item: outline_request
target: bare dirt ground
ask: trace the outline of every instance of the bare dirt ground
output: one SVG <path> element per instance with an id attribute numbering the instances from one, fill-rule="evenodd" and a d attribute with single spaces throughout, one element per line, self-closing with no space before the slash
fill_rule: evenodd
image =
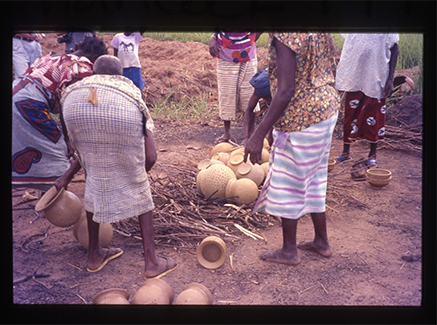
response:
<path id="1" fill-rule="evenodd" d="M 197 282 L 206 286 L 212 293 L 215 305 L 396 306 L 421 306 L 422 295 L 422 153 L 393 149 L 382 145 L 377 156 L 379 167 L 392 170 L 393 180 L 381 190 L 375 190 L 365 181 L 353 181 L 350 173 L 352 161 L 335 167 L 328 175 L 327 217 L 329 238 L 334 254 L 327 259 L 311 251 L 299 251 L 301 262 L 298 266 L 287 266 L 265 262 L 258 258 L 262 252 L 280 247 L 282 242 L 281 225 L 273 216 L 260 216 L 258 223 L 235 218 L 225 219 L 233 209 L 217 202 L 214 207 L 223 211 L 221 218 L 208 218 L 207 223 L 219 226 L 232 236 L 221 236 L 226 242 L 228 251 L 225 263 L 219 269 L 207 270 L 196 261 L 195 250 L 201 239 L 197 237 L 191 241 L 176 241 L 172 235 L 160 236 L 161 230 L 157 232 L 156 245 L 157 253 L 174 257 L 180 264 L 175 270 L 162 278 L 172 286 L 176 297 L 187 283 Z M 36 218 L 34 208 L 37 200 L 19 203 L 25 190 L 39 198 L 41 192 L 25 188 L 12 191 L 13 271 L 14 280 L 35 273 L 49 275 L 13 284 L 13 303 L 18 304 L 91 304 L 94 296 L 102 290 L 116 287 L 128 290 L 131 299 L 144 280 L 143 250 L 140 240 L 132 236 L 128 237 L 115 230 L 111 245 L 123 249 L 125 254 L 111 262 L 97 273 L 86 272 L 87 253 L 73 236 L 72 227 L 60 228 L 51 224 L 43 217 Z M 207 158 L 214 138 L 221 134 L 220 122 L 217 116 L 216 99 L 215 60 L 209 56 L 207 46 L 199 43 L 159 42 L 149 39 L 143 39 L 140 50 L 147 98 L 165 94 L 168 80 L 188 95 L 210 91 L 213 116 L 210 121 L 185 121 L 155 120 L 155 140 L 158 152 L 158 161 L 150 173 L 151 183 L 158 189 L 164 190 L 172 184 L 161 180 L 182 177 L 185 181 L 185 190 L 192 194 L 192 202 L 197 204 L 204 199 L 195 190 L 195 167 L 201 159 Z M 307 215 L 299 220 L 297 237 L 298 242 L 313 239 L 312 219 Z M 84 191 L 84 176 L 81 170 L 68 188 L 83 201 Z M 49 34 L 42 43 L 45 55 L 50 50 L 60 53 L 64 48 L 56 42 L 56 37 Z M 353 161 L 367 156 L 369 148 L 366 143 L 356 143 L 352 148 Z M 342 149 L 341 132 L 335 132 L 330 156 L 338 156 Z M 231 224 L 236 222 L 266 239 L 256 240 L 247 236 Z M 236 141 L 242 141 L 242 126 L 240 120 L 232 125 Z M 181 53 L 186 50 L 197 57 L 182 62 Z M 130 226 L 134 235 L 138 224 L 133 217 L 125 227 Z M 166 208 L 165 202 L 154 193 L 155 205 Z M 415 116 L 421 113 L 421 106 L 411 105 L 402 110 L 414 109 Z M 403 252 L 411 252 L 411 261 L 402 259 Z M 109 44 L 111 37 L 103 35 L 105 42 Z M 261 68 L 265 61 L 265 56 L 259 59 Z M 172 225 L 165 230 L 171 234 Z M 156 221 L 161 218 L 155 213 Z M 253 205 L 247 208 L 248 214 Z"/>

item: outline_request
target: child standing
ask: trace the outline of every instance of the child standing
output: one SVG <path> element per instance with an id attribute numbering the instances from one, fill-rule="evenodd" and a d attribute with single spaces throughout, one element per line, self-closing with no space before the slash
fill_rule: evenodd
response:
<path id="1" fill-rule="evenodd" d="M 111 43 L 114 48 L 114 56 L 118 57 L 122 63 L 123 69 L 123 75 L 133 81 L 136 86 L 142 91 L 144 85 L 141 73 L 141 65 L 139 61 L 138 52 L 139 43 L 142 39 L 142 32 L 123 32 L 115 35 Z"/>

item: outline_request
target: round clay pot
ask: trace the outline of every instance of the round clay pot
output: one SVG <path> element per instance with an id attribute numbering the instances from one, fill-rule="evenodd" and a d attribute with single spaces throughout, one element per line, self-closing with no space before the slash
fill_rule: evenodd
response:
<path id="1" fill-rule="evenodd" d="M 237 179 L 246 178 L 253 180 L 258 187 L 262 182 L 264 178 L 264 169 L 258 164 L 253 164 L 249 162 L 245 163 L 242 163 L 239 167 L 236 172 L 236 177 Z"/>
<path id="2" fill-rule="evenodd" d="M 172 303 L 174 298 L 174 294 L 173 290 L 169 284 L 165 281 L 161 279 L 156 279 L 152 278 L 146 280 L 140 287 L 134 295 L 132 303 L 134 304 L 149 305 L 168 305 Z"/>
<path id="3" fill-rule="evenodd" d="M 269 142 L 267 138 L 264 138 L 263 143 L 263 148 L 264 148 L 268 150 L 270 149 L 270 147 Z"/>
<path id="4" fill-rule="evenodd" d="M 227 201 L 232 203 L 233 201 L 235 204 L 234 198 L 231 197 L 234 196 L 233 192 L 235 181 L 236 183 L 237 179 L 235 176 L 234 178 L 230 179 L 226 187 L 226 197 L 230 197 L 227 200 Z"/>
<path id="5" fill-rule="evenodd" d="M 227 165 L 235 174 L 238 169 L 239 166 L 243 163 L 244 157 L 244 149 L 243 147 L 243 151 L 238 151 L 231 153 L 228 161 Z"/>
<path id="6" fill-rule="evenodd" d="M 216 145 L 211 149 L 210 155 L 211 157 L 215 154 L 221 152 L 226 152 L 228 153 L 235 148 L 233 145 L 227 142 L 223 142 Z"/>
<path id="7" fill-rule="evenodd" d="M 79 198 L 74 193 L 67 191 L 62 187 L 58 193 L 55 185 L 44 194 L 35 206 L 35 210 L 38 212 L 43 212 L 48 221 L 59 227 L 68 227 L 76 223 L 81 216 L 82 208 L 82 204 Z"/>
<path id="8" fill-rule="evenodd" d="M 203 239 L 196 251 L 197 261 L 198 259 L 199 264 L 208 269 L 215 269 L 221 266 L 224 262 L 226 258 L 227 251 L 225 242 L 221 238 L 214 236 L 210 236 Z"/>
<path id="9" fill-rule="evenodd" d="M 73 234 L 77 240 L 78 240 L 82 247 L 88 250 L 89 244 L 88 224 L 85 216 L 79 220 L 73 227 Z M 99 223 L 99 245 L 102 247 L 107 247 L 110 245 L 113 235 L 113 229 L 111 223 Z"/>
<path id="10" fill-rule="evenodd" d="M 270 153 L 269 152 L 265 147 L 264 149 L 263 147 L 261 156 L 261 160 L 260 164 L 267 162 L 269 162 Z"/>
<path id="11" fill-rule="evenodd" d="M 175 300 L 174 304 L 179 305 L 211 305 L 213 302 L 213 298 L 211 293 L 206 287 L 201 284 L 197 283 L 191 283 L 184 287 L 184 289 Z"/>
<path id="12" fill-rule="evenodd" d="M 200 169 L 196 177 L 196 187 L 198 191 L 201 195 L 204 195 L 201 189 L 201 182 L 202 176 L 205 171 L 205 169 Z"/>
<path id="13" fill-rule="evenodd" d="M 237 196 L 228 200 L 230 201 L 239 204 L 239 205 L 252 203 L 257 199 L 259 194 L 258 187 L 255 182 L 250 179 L 246 178 L 241 178 L 227 185 L 227 196 Z"/>
<path id="14" fill-rule="evenodd" d="M 218 160 L 208 159 L 209 158 L 205 159 L 200 162 L 199 161 L 198 168 L 200 170 L 207 169 L 209 167 L 215 164 L 225 165 L 224 163 Z"/>
<path id="15" fill-rule="evenodd" d="M 266 179 L 268 171 L 269 166 L 269 162 L 264 162 L 266 163 L 262 163 L 261 166 L 263 168 L 264 172 L 264 177 L 263 182 Z"/>
<path id="16" fill-rule="evenodd" d="M 213 165 L 208 168 L 205 171 L 202 175 L 200 181 L 200 187 L 203 194 L 205 198 L 213 199 L 217 199 L 224 198 L 226 193 L 226 186 L 229 180 L 235 177 L 234 173 L 231 169 L 224 165 Z"/>
<path id="17" fill-rule="evenodd" d="M 212 160 L 216 160 L 220 161 L 224 164 L 227 165 L 230 156 L 229 153 L 225 152 L 220 152 L 215 154 L 214 154 L 211 159 Z"/>
<path id="18" fill-rule="evenodd" d="M 114 288 L 112 289 L 103 290 L 95 296 L 93 300 L 93 304 L 102 304 L 123 305 L 130 304 L 128 300 L 129 299 L 129 295 L 128 291 L 123 289 Z"/>

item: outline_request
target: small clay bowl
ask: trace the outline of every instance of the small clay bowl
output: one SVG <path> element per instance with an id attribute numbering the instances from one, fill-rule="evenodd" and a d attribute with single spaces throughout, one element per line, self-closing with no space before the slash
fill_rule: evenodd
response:
<path id="1" fill-rule="evenodd" d="M 103 290 L 95 296 L 93 300 L 93 304 L 102 304 L 123 305 L 130 304 L 128 300 L 129 298 L 129 292 L 123 289 L 114 288 L 112 289 Z"/>
<path id="2" fill-rule="evenodd" d="M 197 283 L 191 283 L 184 287 L 184 289 L 175 300 L 174 304 L 179 305 L 211 305 L 213 302 L 213 298 L 211 293 L 206 287 L 201 284 Z"/>
<path id="3" fill-rule="evenodd" d="M 161 279 L 156 279 L 152 278 L 146 280 L 140 287 L 135 294 L 133 298 L 133 304 L 148 305 L 168 305 L 172 303 L 174 298 L 174 294 L 173 290 L 169 284 L 165 281 Z"/>
<path id="4" fill-rule="evenodd" d="M 328 164 L 328 172 L 332 170 L 336 164 L 336 160 L 334 159 L 329 159 Z"/>
<path id="5" fill-rule="evenodd" d="M 386 169 L 376 168 L 372 168 L 367 170 L 366 175 L 366 179 L 369 184 L 375 189 L 380 189 L 388 184 L 392 178 L 392 172 Z"/>
<path id="6" fill-rule="evenodd" d="M 59 227 L 68 227 L 73 225 L 80 219 L 82 211 L 82 204 L 79 198 L 74 193 L 67 191 L 63 188 L 58 192 L 55 186 L 53 186 L 44 194 L 35 206 L 35 212 L 42 212 L 49 222 Z"/>
<path id="7" fill-rule="evenodd" d="M 208 269 L 215 269 L 221 266 L 224 262 L 226 258 L 227 250 L 225 242 L 221 238 L 214 236 L 209 236 L 202 240 L 196 251 L 197 261 L 198 259 L 199 264 Z"/>

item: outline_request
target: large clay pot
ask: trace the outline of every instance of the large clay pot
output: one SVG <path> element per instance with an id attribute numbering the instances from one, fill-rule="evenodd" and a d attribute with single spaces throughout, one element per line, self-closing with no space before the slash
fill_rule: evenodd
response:
<path id="1" fill-rule="evenodd" d="M 258 164 L 253 164 L 249 162 L 245 163 L 242 163 L 239 167 L 236 172 L 236 177 L 237 179 L 246 178 L 253 180 L 258 187 L 261 184 L 264 179 L 264 169 Z"/>
<path id="2" fill-rule="evenodd" d="M 226 165 L 227 165 L 228 162 L 230 157 L 229 153 L 225 152 L 215 153 L 211 158 L 211 160 L 216 160 L 220 161 Z"/>
<path id="3" fill-rule="evenodd" d="M 200 162 L 199 161 L 198 168 L 200 170 L 207 169 L 209 167 L 215 164 L 225 165 L 222 161 L 218 160 L 215 160 L 207 158 L 208 159 L 205 159 Z"/>
<path id="4" fill-rule="evenodd" d="M 265 148 L 263 148 L 262 151 L 261 156 L 261 160 L 260 164 L 267 162 L 269 162 L 270 152 Z"/>
<path id="5" fill-rule="evenodd" d="M 85 249 L 88 249 L 89 245 L 88 225 L 86 217 L 82 217 L 73 227 L 73 235 Z M 99 245 L 102 247 L 107 247 L 110 245 L 113 235 L 113 229 L 111 223 L 100 223 L 99 226 Z"/>
<path id="6" fill-rule="evenodd" d="M 221 152 L 226 152 L 228 153 L 235 148 L 233 145 L 227 142 L 223 142 L 218 144 L 211 149 L 210 155 L 211 157 L 215 154 Z"/>
<path id="7" fill-rule="evenodd" d="M 67 191 L 62 187 L 58 193 L 55 185 L 44 194 L 35 206 L 35 210 L 38 212 L 42 212 L 49 222 L 59 227 L 68 227 L 76 223 L 81 216 L 82 208 L 82 204 L 79 198 L 74 193 Z"/>
<path id="8" fill-rule="evenodd" d="M 179 305 L 211 305 L 213 302 L 213 298 L 211 293 L 206 287 L 201 284 L 197 283 L 191 283 L 184 287 L 184 289 L 175 300 L 174 304 Z"/>
<path id="9" fill-rule="evenodd" d="M 95 296 L 93 300 L 93 304 L 104 304 L 123 305 L 130 304 L 128 300 L 129 299 L 129 295 L 128 291 L 123 289 L 114 288 L 112 289 L 103 290 Z"/>
<path id="10" fill-rule="evenodd" d="M 209 236 L 202 240 L 196 251 L 197 261 L 198 259 L 199 264 L 208 269 L 215 269 L 221 266 L 224 262 L 226 258 L 227 250 L 225 242 L 221 238 L 214 236 Z"/>
<path id="11" fill-rule="evenodd" d="M 161 279 L 156 279 L 152 278 L 146 280 L 136 292 L 133 298 L 133 304 L 150 305 L 168 305 L 172 303 L 174 298 L 174 294 L 173 290 L 167 282 Z"/>
<path id="12" fill-rule="evenodd" d="M 263 182 L 266 179 L 268 171 L 269 166 L 269 162 L 264 162 L 266 163 L 262 163 L 261 166 L 263 168 L 264 172 L 264 177 Z"/>
<path id="13" fill-rule="evenodd" d="M 235 174 L 239 166 L 243 163 L 244 157 L 244 147 L 242 152 L 241 150 L 231 153 L 227 164 L 227 165 Z"/>
<path id="14" fill-rule="evenodd" d="M 204 195 L 201 189 L 201 181 L 203 174 L 204 173 L 206 169 L 200 169 L 196 177 L 196 187 L 198 191 L 201 195 Z"/>
<path id="15" fill-rule="evenodd" d="M 226 189 L 226 196 L 230 197 L 237 196 L 229 199 L 227 201 L 236 203 L 240 205 L 245 204 L 249 204 L 253 202 L 257 199 L 259 194 L 258 187 L 255 182 L 250 179 L 246 178 L 242 178 L 235 181 L 229 182 Z"/>
<path id="16" fill-rule="evenodd" d="M 213 165 L 208 168 L 202 174 L 200 181 L 200 187 L 203 194 L 205 198 L 213 199 L 217 199 L 224 198 L 226 193 L 226 186 L 229 180 L 235 177 L 234 173 L 231 169 L 226 166 L 222 165 Z"/>

